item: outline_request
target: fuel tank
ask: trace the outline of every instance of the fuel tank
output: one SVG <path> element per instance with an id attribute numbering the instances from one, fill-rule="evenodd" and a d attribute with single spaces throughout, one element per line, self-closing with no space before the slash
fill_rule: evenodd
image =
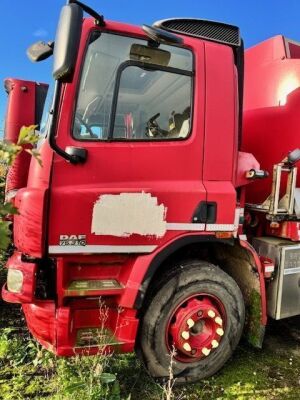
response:
<path id="1" fill-rule="evenodd" d="M 267 170 L 270 174 L 269 178 L 255 182 L 247 187 L 246 201 L 250 203 L 262 203 L 268 196 L 271 190 L 273 165 L 279 162 L 291 151 L 300 147 L 300 43 L 291 40 L 279 35 L 265 41 L 245 51 L 245 75 L 243 129 L 242 150 L 253 154 L 260 164 L 262 169 Z M 300 187 L 300 174 L 298 174 L 297 186 Z"/>

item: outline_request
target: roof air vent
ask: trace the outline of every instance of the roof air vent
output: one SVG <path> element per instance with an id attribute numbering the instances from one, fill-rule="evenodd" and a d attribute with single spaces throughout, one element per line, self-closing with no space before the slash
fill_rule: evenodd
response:
<path id="1" fill-rule="evenodd" d="M 241 43 L 239 28 L 235 26 L 217 22 L 197 19 L 181 18 L 177 19 L 168 19 L 156 22 L 152 25 L 158 28 L 167 30 L 167 31 L 199 38 L 229 45 L 235 47 L 239 47 Z"/>

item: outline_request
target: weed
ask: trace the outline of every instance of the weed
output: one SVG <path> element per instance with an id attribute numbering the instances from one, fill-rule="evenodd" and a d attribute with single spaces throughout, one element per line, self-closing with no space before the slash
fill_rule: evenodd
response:
<path id="1" fill-rule="evenodd" d="M 78 355 L 70 359 L 61 359 L 57 361 L 57 376 L 58 390 L 55 399 L 90 400 L 96 400 L 100 399 L 107 400 L 121 400 L 121 395 L 120 386 L 116 374 L 108 372 L 110 360 L 113 354 L 107 354 L 107 347 L 106 342 L 107 336 L 105 327 L 108 316 L 108 309 L 100 298 L 99 303 L 99 327 L 96 331 L 97 337 L 96 337 L 98 351 L 96 355 L 87 357 L 86 355 L 80 356 Z M 93 344 L 95 339 L 92 336 Z"/>
<path id="2" fill-rule="evenodd" d="M 170 355 L 170 362 L 168 370 L 169 374 L 168 380 L 166 384 L 163 387 L 163 400 L 172 400 L 174 399 L 174 395 L 173 388 L 175 382 L 174 379 L 173 366 L 174 362 L 174 358 L 176 354 L 176 350 L 173 345 L 172 351 Z"/>

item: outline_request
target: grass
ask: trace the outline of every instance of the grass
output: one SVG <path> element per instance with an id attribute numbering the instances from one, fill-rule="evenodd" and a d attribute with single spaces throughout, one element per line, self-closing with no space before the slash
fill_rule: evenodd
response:
<path id="1" fill-rule="evenodd" d="M 126 399 L 140 399 L 142 394 L 144 400 L 159 400 L 164 398 L 164 390 L 149 378 L 134 355 L 117 355 L 106 358 L 102 356 L 80 358 L 76 357 L 69 359 L 59 359 L 39 347 L 30 337 L 22 323 L 22 317 L 17 307 L 11 306 L 7 307 L 2 304 L 0 310 L 0 399 L 8 400 L 29 399 L 70 399 L 74 400 L 97 399 L 117 400 Z M 174 388 L 173 399 L 205 400 L 230 399 L 300 399 L 300 345 L 282 329 L 276 330 L 276 324 L 267 335 L 265 346 L 262 351 L 255 350 L 244 343 L 240 345 L 233 357 L 217 375 L 198 384 Z"/>

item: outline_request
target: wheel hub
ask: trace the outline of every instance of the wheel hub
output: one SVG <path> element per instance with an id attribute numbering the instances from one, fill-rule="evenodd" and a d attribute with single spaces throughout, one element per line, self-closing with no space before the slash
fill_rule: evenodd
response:
<path id="1" fill-rule="evenodd" d="M 203 319 L 196 321 L 195 324 L 191 329 L 191 331 L 190 329 L 191 335 L 196 335 L 201 333 L 202 332 L 205 325 L 205 323 Z"/>
<path id="2" fill-rule="evenodd" d="M 183 302 L 175 309 L 170 318 L 167 326 L 166 337 L 168 347 L 171 352 L 173 346 L 176 351 L 175 359 L 184 362 L 192 362 L 206 357 L 218 347 L 221 341 L 225 331 L 226 319 L 226 315 L 224 307 L 221 301 L 214 296 L 206 294 L 198 294 L 189 298 Z"/>

